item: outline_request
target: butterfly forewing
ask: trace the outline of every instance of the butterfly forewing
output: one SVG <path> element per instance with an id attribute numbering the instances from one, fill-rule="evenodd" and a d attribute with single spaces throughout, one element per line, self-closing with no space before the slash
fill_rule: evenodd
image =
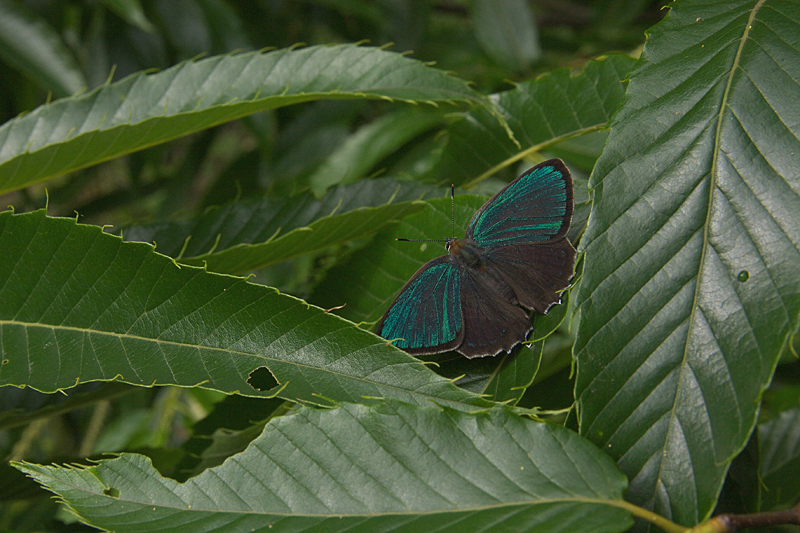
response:
<path id="1" fill-rule="evenodd" d="M 461 275 L 451 262 L 448 255 L 433 260 L 422 266 L 403 288 L 378 324 L 376 329 L 379 335 L 386 339 L 393 340 L 396 346 L 411 353 L 435 353 L 451 349 L 461 343 L 463 332 L 461 304 Z"/>
<path id="2" fill-rule="evenodd" d="M 527 244 L 559 239 L 566 234 L 571 220 L 573 204 L 571 176 L 562 161 L 558 159 L 551 159 L 534 167 L 512 182 L 486 203 L 474 216 L 467 229 L 467 236 L 480 246 L 485 248 L 518 244 Z"/>

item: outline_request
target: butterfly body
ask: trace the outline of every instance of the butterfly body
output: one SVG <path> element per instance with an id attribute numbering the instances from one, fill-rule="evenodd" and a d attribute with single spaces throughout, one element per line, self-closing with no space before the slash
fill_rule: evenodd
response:
<path id="1" fill-rule="evenodd" d="M 543 313 L 560 300 L 560 291 L 567 287 L 573 274 L 575 250 L 565 236 L 572 216 L 572 181 L 569 172 L 560 160 L 554 159 L 536 166 L 512 182 L 486 203 L 471 219 L 464 239 L 448 238 L 445 242 L 448 254 L 424 264 L 403 288 L 377 325 L 377 333 L 411 354 L 428 354 L 456 350 L 470 358 L 506 352 L 525 340 L 533 327 L 527 309 Z"/>

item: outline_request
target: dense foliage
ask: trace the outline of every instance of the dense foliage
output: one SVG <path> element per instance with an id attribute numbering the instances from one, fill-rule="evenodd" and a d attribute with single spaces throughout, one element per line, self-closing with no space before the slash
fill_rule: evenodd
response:
<path id="1" fill-rule="evenodd" d="M 568 531 L 683 530 L 722 512 L 746 513 L 789 508 L 800 498 L 800 392 L 797 333 L 800 322 L 800 40 L 800 3 L 787 0 L 658 3 L 501 0 L 256 1 L 204 0 L 0 1 L 0 192 L 9 210 L 0 213 L 0 445 L 0 529 L 23 531 Z M 456 184 L 455 227 L 458 237 L 482 202 L 525 169 L 551 156 L 564 158 L 575 179 L 575 212 L 569 237 L 581 253 L 574 284 L 547 316 L 535 316 L 530 342 L 507 355 L 468 361 L 456 353 L 414 358 L 371 333 L 374 325 L 407 279 L 426 261 L 445 253 L 440 244 L 396 242 L 395 238 L 440 239 L 452 235 L 450 184 Z"/>

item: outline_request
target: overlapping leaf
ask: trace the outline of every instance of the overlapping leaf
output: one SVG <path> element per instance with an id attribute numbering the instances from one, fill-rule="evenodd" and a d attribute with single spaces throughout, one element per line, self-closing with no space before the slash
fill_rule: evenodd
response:
<path id="1" fill-rule="evenodd" d="M 425 176 L 443 183 L 472 184 L 497 167 L 508 166 L 532 150 L 538 150 L 576 136 L 603 129 L 622 100 L 626 86 L 624 82 L 627 72 L 635 62 L 632 58 L 621 55 L 612 55 L 600 60 L 590 61 L 580 74 L 573 75 L 568 68 L 558 69 L 536 79 L 519 84 L 515 89 L 495 94 L 489 97 L 505 119 L 519 145 L 512 140 L 495 117 L 479 109 L 467 112 L 447 128 L 449 139 L 439 163 Z"/>
<path id="2" fill-rule="evenodd" d="M 211 271 L 232 274 L 243 274 L 252 270 L 325 247 L 371 236 L 387 224 L 424 208 L 424 204 L 415 201 L 439 192 L 435 187 L 414 183 L 404 183 L 389 179 L 378 179 L 337 187 L 319 201 L 310 194 L 278 199 L 241 200 L 208 210 L 195 220 L 154 226 L 141 226 L 122 229 L 125 240 L 157 243 L 157 251 L 178 259 L 184 264 L 205 265 Z"/>
<path id="3" fill-rule="evenodd" d="M 800 308 L 800 188 L 800 124 L 796 102 L 800 87 L 800 4 L 792 2 L 739 1 L 722 3 L 677 3 L 665 20 L 653 28 L 639 64 L 631 73 L 627 98 L 613 122 L 609 141 L 592 178 L 596 198 L 584 241 L 586 262 L 579 294 L 580 324 L 575 350 L 578 358 L 577 387 L 582 433 L 611 454 L 632 481 L 626 497 L 682 524 L 693 525 L 712 512 L 730 461 L 744 446 L 756 422 L 760 394 L 769 381 L 790 333 L 797 330 Z"/>
<path id="4" fill-rule="evenodd" d="M 618 507 L 627 481 L 604 454 L 567 429 L 515 416 L 505 407 L 474 414 L 388 402 L 375 407 L 345 405 L 333 410 L 299 409 L 295 415 L 272 420 L 246 451 L 182 484 L 160 476 L 145 457 L 128 454 L 88 467 L 66 467 L 25 464 L 17 466 L 54 492 L 84 521 L 98 528 L 116 531 L 162 531 L 209 530 L 233 532 L 258 530 L 407 532 L 414 531 L 529 531 L 572 532 L 579 523 L 581 532 L 623 532 L 632 522 L 628 512 Z"/>
<path id="5" fill-rule="evenodd" d="M 370 98 L 422 103 L 468 102 L 482 106 L 486 100 L 463 81 L 400 54 L 379 49 L 346 45 L 337 45 L 213 57 L 181 64 L 156 74 L 139 73 L 76 98 L 63 99 L 41 107 L 0 127 L 0 192 L 14 190 L 37 182 L 263 110 L 324 98 Z"/>
<path id="6" fill-rule="evenodd" d="M 203 387 L 255 396 L 280 396 L 286 399 L 360 401 L 365 397 L 392 397 L 415 403 L 434 401 L 464 409 L 486 403 L 440 378 L 416 360 L 377 337 L 336 316 L 270 288 L 249 283 L 244 279 L 208 273 L 199 267 L 181 267 L 146 244 L 126 242 L 95 227 L 76 224 L 74 220 L 50 218 L 42 211 L 22 215 L 0 214 L 0 333 L 0 385 L 31 386 L 37 390 L 51 392 L 88 381 L 115 380 L 146 386 L 165 384 Z"/>

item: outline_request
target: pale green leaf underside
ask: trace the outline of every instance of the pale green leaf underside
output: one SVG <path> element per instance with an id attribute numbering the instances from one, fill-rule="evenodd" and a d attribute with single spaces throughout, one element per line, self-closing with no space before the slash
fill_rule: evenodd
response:
<path id="1" fill-rule="evenodd" d="M 524 531 L 571 532 L 580 523 L 580 532 L 623 531 L 633 523 L 628 513 L 617 506 L 627 483 L 611 460 L 572 431 L 513 415 L 506 407 L 474 414 L 390 402 L 373 407 L 346 404 L 334 410 L 300 409 L 295 415 L 273 419 L 248 449 L 183 484 L 161 477 L 146 457 L 129 454 L 88 467 L 71 468 L 22 464 L 17 466 L 54 492 L 84 521 L 97 527 L 117 531 L 311 531 Z"/>
<path id="2" fill-rule="evenodd" d="M 139 73 L 81 96 L 59 100 L 0 126 L 0 193 L 21 188 L 40 181 L 260 111 L 322 98 L 374 98 L 419 103 L 467 102 L 482 105 L 486 100 L 463 81 L 400 54 L 379 49 L 349 45 L 335 45 L 221 56 L 183 63 L 156 74 Z"/>
<path id="3" fill-rule="evenodd" d="M 578 360 L 576 392 L 580 403 L 581 432 L 615 457 L 632 482 L 627 498 L 685 525 L 693 525 L 712 512 L 731 460 L 743 448 L 755 424 L 762 390 L 767 386 L 790 333 L 797 330 L 800 299 L 800 114 L 797 102 L 800 86 L 800 3 L 740 1 L 708 4 L 677 3 L 663 22 L 652 29 L 638 66 L 631 72 L 626 101 L 615 118 L 606 148 L 593 173 L 594 205 L 583 243 L 587 257 L 578 299 L 581 319 L 575 349 Z"/>
<path id="4" fill-rule="evenodd" d="M 298 299 L 239 278 L 208 273 L 197 267 L 179 266 L 144 243 L 126 242 L 95 227 L 76 224 L 73 219 L 47 218 L 42 210 L 24 215 L 0 214 L 0 308 L 0 385 L 30 386 L 47 393 L 88 381 L 116 380 L 139 385 L 201 386 L 230 393 L 320 401 L 320 396 L 336 401 L 363 401 L 363 396 L 396 398 L 413 403 L 425 403 L 432 400 L 464 409 L 484 401 L 437 376 L 418 361 L 353 324 Z M 252 371 L 266 366 L 277 381 L 270 390 L 256 390 L 247 382 Z"/>

